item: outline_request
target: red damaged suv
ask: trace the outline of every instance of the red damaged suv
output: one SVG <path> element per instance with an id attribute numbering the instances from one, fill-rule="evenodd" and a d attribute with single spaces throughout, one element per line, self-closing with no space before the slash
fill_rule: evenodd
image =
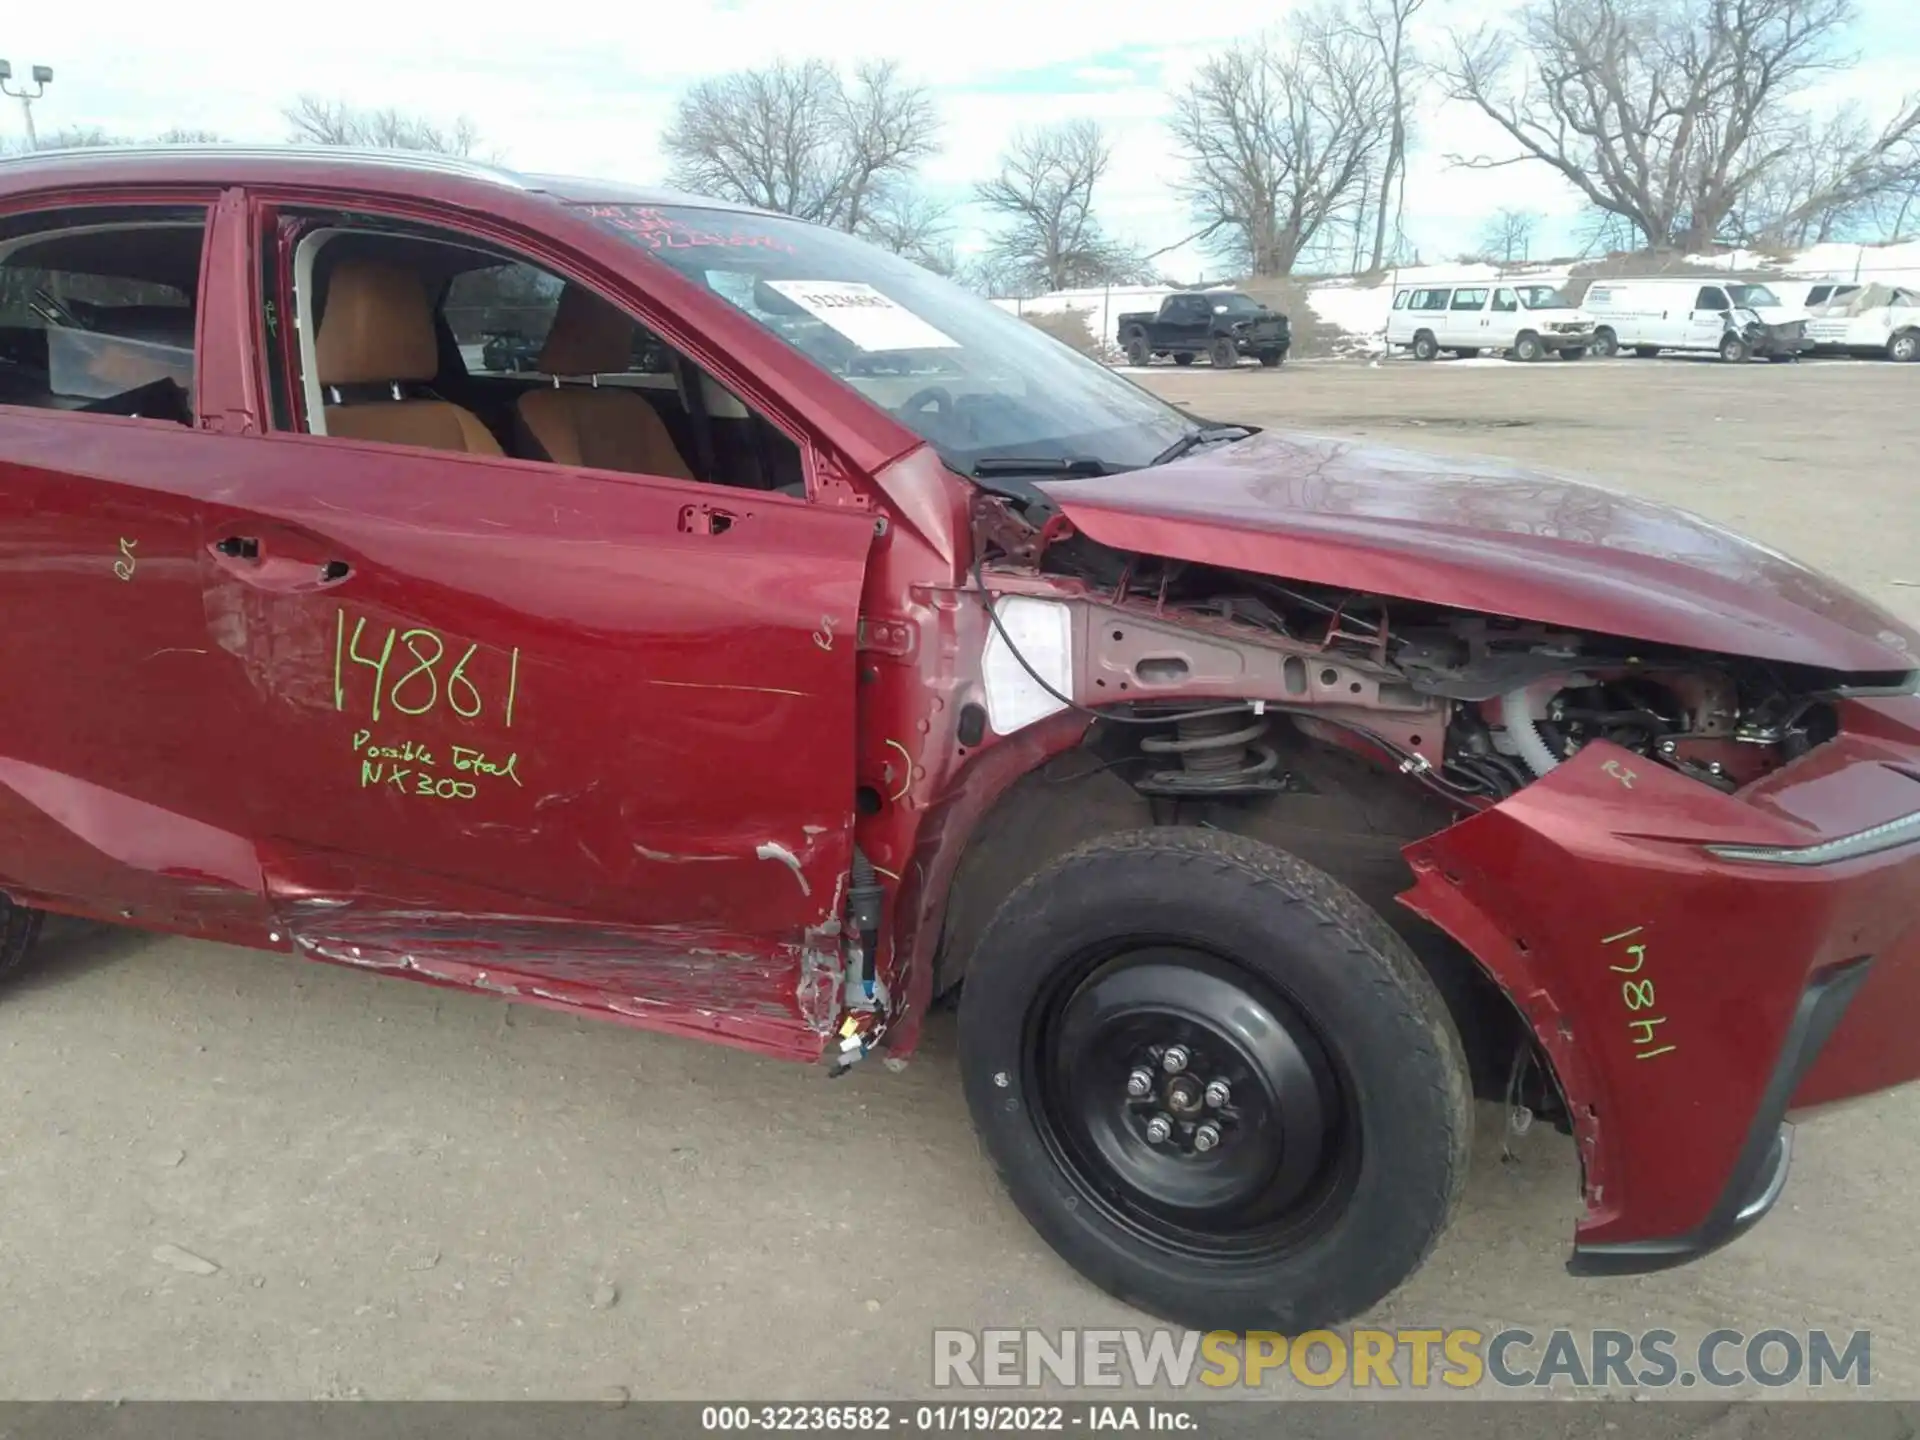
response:
<path id="1" fill-rule="evenodd" d="M 20 963 L 44 910 L 126 922 L 459 987 L 838 1067 L 912 1050 L 928 1007 L 957 992 L 961 1074 L 975 1119 L 1016 1203 L 1061 1255 L 1116 1296 L 1191 1325 L 1300 1331 L 1373 1305 L 1421 1264 L 1460 1194 L 1476 1093 L 1554 1118 L 1579 1147 L 1586 1203 L 1569 1263 L 1587 1273 L 1666 1267 L 1725 1244 L 1781 1194 L 1795 1112 L 1920 1075 L 1920 636 L 1841 584 L 1680 511 L 1535 473 L 1198 420 L 935 276 L 836 231 L 686 197 L 419 157 L 232 148 L 39 155 L 0 163 L 0 579 L 8 692 L 0 725 L 0 960 Z"/>

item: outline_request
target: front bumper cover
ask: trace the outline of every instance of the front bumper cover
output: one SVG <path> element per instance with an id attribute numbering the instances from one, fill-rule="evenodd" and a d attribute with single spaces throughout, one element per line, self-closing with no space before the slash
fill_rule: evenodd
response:
<path id="1" fill-rule="evenodd" d="M 1622 1275 L 1671 1268 L 1709 1253 L 1735 1240 L 1765 1217 L 1784 1190 L 1791 1159 L 1793 1127 L 1785 1119 L 1793 1097 L 1867 975 L 1871 960 L 1864 959 L 1836 967 L 1816 978 L 1807 988 L 1728 1182 L 1705 1221 L 1687 1234 L 1643 1241 L 1575 1245 L 1566 1269 L 1578 1276 Z"/>
<path id="2" fill-rule="evenodd" d="M 1732 797 L 1609 745 L 1591 745 L 1512 798 L 1407 849 L 1417 884 L 1402 900 L 1472 951 L 1528 1020 L 1565 1094 L 1582 1161 L 1587 1203 L 1570 1266 L 1578 1273 L 1618 1273 L 1676 1265 L 1727 1243 L 1763 1217 L 1781 1188 L 1790 1151 L 1784 1127 L 1791 1111 L 1920 1079 L 1920 1048 L 1910 1039 L 1920 1010 L 1920 843 L 1818 865 L 1752 863 L 1711 853 L 1816 846 L 1920 811 L 1920 697 L 1847 703 L 1841 736 Z"/>

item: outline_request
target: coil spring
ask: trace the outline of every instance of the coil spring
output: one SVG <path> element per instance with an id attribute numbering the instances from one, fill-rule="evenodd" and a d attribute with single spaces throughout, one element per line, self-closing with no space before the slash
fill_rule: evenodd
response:
<path id="1" fill-rule="evenodd" d="M 1182 768 L 1149 772 L 1137 787 L 1144 792 L 1179 795 L 1212 795 L 1273 792 L 1284 788 L 1284 778 L 1277 776 L 1278 754 L 1271 746 L 1258 743 L 1268 730 L 1269 720 L 1262 716 L 1247 717 L 1230 713 L 1178 720 L 1175 737 L 1149 736 L 1140 741 L 1145 754 L 1177 756 Z"/>

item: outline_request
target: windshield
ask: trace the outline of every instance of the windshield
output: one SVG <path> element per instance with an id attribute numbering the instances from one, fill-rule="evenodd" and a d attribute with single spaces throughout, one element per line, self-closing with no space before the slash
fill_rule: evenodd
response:
<path id="1" fill-rule="evenodd" d="M 1524 305 L 1531 310 L 1558 308 L 1572 308 L 1571 304 L 1561 291 L 1554 286 L 1535 284 L 1515 287 Z"/>
<path id="2" fill-rule="evenodd" d="M 1726 286 L 1734 305 L 1749 308 L 1778 307 L 1781 303 L 1777 296 L 1766 286 L 1757 284 L 1730 284 Z"/>
<path id="3" fill-rule="evenodd" d="M 1260 305 L 1249 297 L 1238 293 L 1207 295 L 1216 313 L 1246 314 L 1251 315 L 1260 313 Z"/>
<path id="4" fill-rule="evenodd" d="M 891 414 L 934 446 L 949 466 L 968 474 L 985 459 L 1080 460 L 1111 470 L 1146 465 L 1193 427 L 1183 415 L 1144 390 L 1016 317 L 909 262 L 837 231 L 782 217 L 695 207 L 593 204 L 582 211 L 737 307 L 774 335 Z"/>

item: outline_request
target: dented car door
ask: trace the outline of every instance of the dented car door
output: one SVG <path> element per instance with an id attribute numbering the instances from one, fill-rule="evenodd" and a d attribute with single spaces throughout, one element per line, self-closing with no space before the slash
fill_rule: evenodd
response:
<path id="1" fill-rule="evenodd" d="M 270 894 L 298 945 L 327 959 L 424 969 L 456 960 L 538 975 L 627 974 L 635 1000 L 696 999 L 709 1008 L 796 1012 L 809 933 L 834 919 L 838 878 L 846 871 L 853 778 L 853 625 L 872 521 L 791 502 L 742 498 L 723 532 L 690 521 L 700 502 L 672 482 L 599 478 L 552 467 L 289 436 L 261 443 L 260 464 L 228 487 L 209 515 L 207 612 L 256 738 L 235 762 L 250 797 Z"/>
<path id="2" fill-rule="evenodd" d="M 868 515 L 676 479 L 282 431 L 252 439 L 206 502 L 201 546 L 209 636 L 226 665 L 220 701 L 246 716 L 247 745 L 232 758 L 232 782 L 246 794 L 270 902 L 295 946 L 318 958 L 496 989 L 557 1004 L 619 1008 L 654 1025 L 807 1054 L 838 1019 L 838 912 L 849 859 L 854 780 L 854 629 L 873 523 Z"/>

